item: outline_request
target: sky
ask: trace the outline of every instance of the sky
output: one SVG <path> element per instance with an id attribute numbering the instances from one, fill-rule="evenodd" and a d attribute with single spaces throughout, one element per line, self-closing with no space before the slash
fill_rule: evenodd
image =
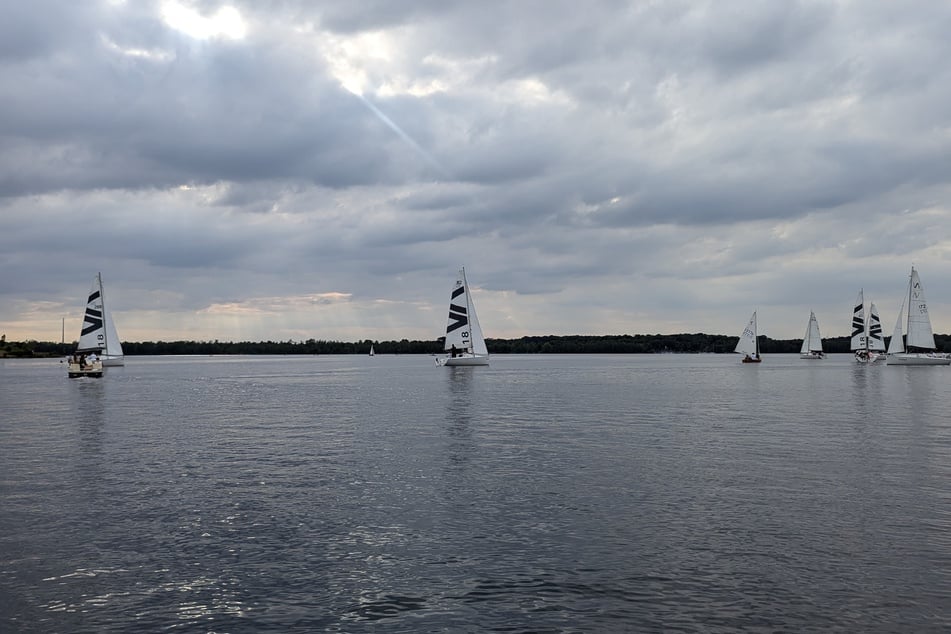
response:
<path id="1" fill-rule="evenodd" d="M 738 336 L 756 309 L 760 333 L 778 339 L 803 337 L 810 311 L 815 311 L 824 337 L 847 335 L 857 292 L 876 303 L 890 334 L 913 264 L 920 272 L 935 332 L 951 333 L 951 6 L 931 0 L 794 1 L 449 0 L 134 1 L 36 1 L 7 3 L 0 29 L 0 331 L 9 339 L 77 340 L 87 293 L 98 271 L 122 340 L 432 340 L 445 333 L 450 290 L 464 264 L 485 336 L 707 332 Z"/>

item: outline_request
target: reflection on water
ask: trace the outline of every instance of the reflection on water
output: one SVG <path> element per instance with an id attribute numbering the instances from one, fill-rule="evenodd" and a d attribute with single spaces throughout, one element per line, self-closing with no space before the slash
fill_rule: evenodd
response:
<path id="1" fill-rule="evenodd" d="M 106 384 L 102 379 L 82 378 L 71 380 L 71 387 L 74 387 L 73 414 L 79 436 L 82 463 L 88 464 L 92 461 L 98 462 L 98 455 L 101 451 L 103 428 L 105 421 L 106 395 Z"/>
<path id="2" fill-rule="evenodd" d="M 448 396 L 446 419 L 450 435 L 456 437 L 466 437 L 470 435 L 469 425 L 471 420 L 473 403 L 472 394 L 474 387 L 474 371 L 478 371 L 478 368 L 449 366 L 447 374 Z"/>

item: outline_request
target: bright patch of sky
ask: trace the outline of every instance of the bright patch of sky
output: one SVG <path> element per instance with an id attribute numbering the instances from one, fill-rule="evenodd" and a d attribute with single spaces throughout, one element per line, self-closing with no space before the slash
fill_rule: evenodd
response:
<path id="1" fill-rule="evenodd" d="M 204 15 L 194 8 L 173 0 L 164 2 L 162 6 L 162 18 L 170 27 L 195 39 L 204 40 L 219 37 L 231 39 L 241 39 L 245 37 L 247 32 L 247 27 L 238 10 L 231 6 L 222 6 L 210 15 Z"/>

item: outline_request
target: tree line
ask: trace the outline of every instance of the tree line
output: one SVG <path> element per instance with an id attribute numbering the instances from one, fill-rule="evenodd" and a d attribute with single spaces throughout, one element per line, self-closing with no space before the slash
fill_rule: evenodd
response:
<path id="1" fill-rule="evenodd" d="M 735 336 L 694 333 L 690 334 L 618 335 L 561 335 L 527 336 L 514 339 L 486 339 L 489 352 L 497 354 L 598 354 L 631 353 L 644 354 L 673 353 L 732 353 L 739 338 Z M 166 341 L 122 342 L 125 355 L 239 355 L 258 354 L 291 355 L 368 354 L 372 344 L 376 354 L 440 354 L 443 350 L 443 338 L 429 341 L 412 340 L 386 341 L 367 340 L 351 342 L 311 339 L 296 341 L 227 342 L 223 341 Z M 0 357 L 48 357 L 65 356 L 75 351 L 77 343 L 41 342 L 37 341 L 7 342 L 3 336 L 0 340 Z M 803 339 L 776 340 L 761 334 L 759 341 L 762 354 L 798 353 Z M 823 338 L 823 349 L 828 353 L 848 353 L 850 346 L 850 337 Z M 951 335 L 936 334 L 935 339 L 938 352 L 951 352 Z"/>

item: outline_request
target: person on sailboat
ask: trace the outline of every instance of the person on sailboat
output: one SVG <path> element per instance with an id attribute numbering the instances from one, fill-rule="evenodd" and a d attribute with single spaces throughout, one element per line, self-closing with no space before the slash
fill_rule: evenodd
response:
<path id="1" fill-rule="evenodd" d="M 451 348 L 451 357 L 453 358 L 457 357 L 457 349 L 455 345 L 453 344 Z"/>
<path id="2" fill-rule="evenodd" d="M 98 359 L 98 358 L 95 352 L 91 352 L 87 358 L 87 361 L 91 364 L 95 364 Z"/>

